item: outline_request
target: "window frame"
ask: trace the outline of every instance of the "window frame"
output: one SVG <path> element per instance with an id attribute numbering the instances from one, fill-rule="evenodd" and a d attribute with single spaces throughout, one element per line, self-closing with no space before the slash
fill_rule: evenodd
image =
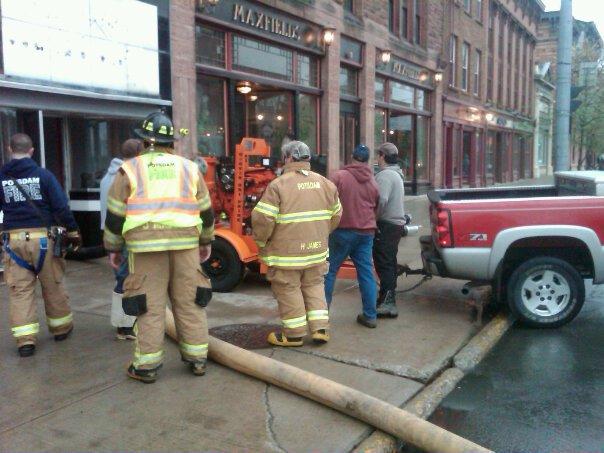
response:
<path id="1" fill-rule="evenodd" d="M 462 91 L 467 92 L 469 91 L 469 78 L 470 52 L 470 44 L 465 41 L 462 43 L 461 54 L 461 83 L 460 87 Z"/>
<path id="2" fill-rule="evenodd" d="M 463 9 L 467 14 L 471 15 L 472 13 L 472 0 L 463 0 Z"/>
<path id="3" fill-rule="evenodd" d="M 455 88 L 457 83 L 457 35 L 451 34 L 449 42 L 449 66 L 450 64 L 449 73 L 449 86 Z"/>
<path id="4" fill-rule="evenodd" d="M 472 85 L 472 93 L 476 96 L 480 96 L 481 92 L 481 81 L 480 79 L 481 75 L 482 53 L 480 49 L 474 49 L 474 57 L 472 63 L 473 69 L 472 74 L 473 72 Z"/>

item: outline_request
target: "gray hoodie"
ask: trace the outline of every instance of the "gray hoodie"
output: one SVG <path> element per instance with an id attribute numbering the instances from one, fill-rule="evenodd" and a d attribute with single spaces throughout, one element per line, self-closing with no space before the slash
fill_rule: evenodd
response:
<path id="1" fill-rule="evenodd" d="M 378 185 L 379 193 L 379 203 L 377 209 L 377 220 L 398 225 L 405 225 L 404 213 L 404 176 L 397 164 L 389 165 L 378 172 L 375 178 Z"/>
<path id="2" fill-rule="evenodd" d="M 100 185 L 100 197 L 101 229 L 104 229 L 105 222 L 107 211 L 107 199 L 109 190 L 117 173 L 119 169 L 123 163 L 123 160 L 118 158 L 113 158 L 107 171 L 107 172 L 102 179 Z"/>

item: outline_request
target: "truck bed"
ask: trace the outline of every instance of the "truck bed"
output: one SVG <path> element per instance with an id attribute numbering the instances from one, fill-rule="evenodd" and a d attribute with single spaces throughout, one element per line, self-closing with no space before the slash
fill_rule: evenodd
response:
<path id="1" fill-rule="evenodd" d="M 434 203 L 449 201 L 478 200 L 501 199 L 527 198 L 546 197 L 556 197 L 560 195 L 557 187 L 553 185 L 542 185 L 540 186 L 504 186 L 484 188 L 450 189 L 437 190 L 429 192 L 428 197 L 431 202 Z"/>

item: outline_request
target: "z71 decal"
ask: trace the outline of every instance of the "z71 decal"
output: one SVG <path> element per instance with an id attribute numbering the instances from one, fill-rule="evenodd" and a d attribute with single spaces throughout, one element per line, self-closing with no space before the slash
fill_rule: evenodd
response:
<path id="1" fill-rule="evenodd" d="M 470 238 L 470 241 L 487 241 L 488 235 L 485 233 L 471 233 L 469 234 Z"/>

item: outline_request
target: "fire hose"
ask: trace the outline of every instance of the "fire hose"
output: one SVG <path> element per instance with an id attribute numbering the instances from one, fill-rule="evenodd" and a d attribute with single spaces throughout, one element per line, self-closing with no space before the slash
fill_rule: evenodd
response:
<path id="1" fill-rule="evenodd" d="M 351 388 L 317 375 L 267 357 L 251 352 L 210 336 L 209 345 L 209 358 L 222 365 L 315 401 L 369 424 L 426 451 L 447 453 L 472 452 L 487 452 L 490 451 L 470 441 L 445 430 L 395 406 Z M 166 333 L 173 339 L 178 341 L 172 310 L 166 308 Z"/>

